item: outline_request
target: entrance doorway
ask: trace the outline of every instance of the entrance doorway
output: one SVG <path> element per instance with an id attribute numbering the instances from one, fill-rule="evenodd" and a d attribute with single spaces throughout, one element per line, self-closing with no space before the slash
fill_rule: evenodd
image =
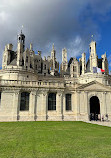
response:
<path id="1" fill-rule="evenodd" d="M 97 120 L 95 121 L 100 120 L 100 104 L 99 100 L 97 96 L 94 96 L 90 98 L 90 121 L 93 120 Z"/>

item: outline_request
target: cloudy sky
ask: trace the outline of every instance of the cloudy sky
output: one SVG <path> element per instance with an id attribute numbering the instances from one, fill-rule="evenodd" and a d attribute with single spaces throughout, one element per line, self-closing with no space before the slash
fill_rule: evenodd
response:
<path id="1" fill-rule="evenodd" d="M 106 51 L 109 62 L 111 62 L 111 32 L 111 1 L 99 0 L 40 0 L 0 0 L 0 57 L 2 60 L 2 53 L 6 44 L 11 42 L 14 46 L 14 50 L 16 50 L 17 42 L 17 34 L 20 33 L 21 28 L 22 24 L 24 26 L 23 31 L 26 37 L 26 47 L 29 47 L 30 42 L 33 43 L 33 47 L 35 52 L 41 49 L 43 57 L 49 55 L 52 48 L 52 45 L 54 42 L 57 53 L 57 59 L 61 62 L 61 54 L 62 48 L 66 47 L 68 52 L 68 59 L 75 56 L 78 57 L 85 51 L 89 56 L 89 44 L 91 40 L 91 35 L 93 34 L 95 39 L 97 43 L 97 52 L 99 57 Z M 1 59 L 0 62 L 1 65 Z"/>

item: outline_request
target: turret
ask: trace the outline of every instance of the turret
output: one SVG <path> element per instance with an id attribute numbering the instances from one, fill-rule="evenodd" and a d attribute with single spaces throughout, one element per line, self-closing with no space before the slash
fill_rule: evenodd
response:
<path id="1" fill-rule="evenodd" d="M 18 40 L 17 49 L 17 66 L 22 66 L 23 54 L 23 53 L 25 49 L 25 36 L 22 32 L 21 30 L 21 33 L 17 36 Z"/>
<path id="2" fill-rule="evenodd" d="M 97 67 L 97 57 L 98 59 L 96 52 L 96 42 L 95 41 L 91 41 L 90 46 L 90 71 L 93 72 L 93 67 Z"/>
<path id="3" fill-rule="evenodd" d="M 52 70 L 55 70 L 55 63 L 56 57 L 55 59 L 56 51 L 54 47 L 54 44 L 53 44 L 51 53 L 52 65 Z"/>
<path id="4" fill-rule="evenodd" d="M 95 41 L 91 41 L 90 46 L 90 55 L 95 56 L 96 54 L 96 42 Z"/>
<path id="5" fill-rule="evenodd" d="M 22 32 L 22 29 L 20 35 L 19 33 L 17 37 L 18 39 L 18 45 L 20 43 L 23 50 L 24 52 L 25 48 L 25 36 Z"/>
<path id="6" fill-rule="evenodd" d="M 51 54 L 51 59 L 53 59 L 54 60 L 56 55 L 56 51 L 54 47 L 54 42 L 53 44 Z"/>
<path id="7" fill-rule="evenodd" d="M 82 74 L 85 74 L 86 70 L 86 54 L 84 53 L 82 53 Z"/>
<path id="8" fill-rule="evenodd" d="M 33 46 L 31 42 L 30 45 L 30 51 L 33 51 Z"/>
<path id="9" fill-rule="evenodd" d="M 63 50 L 62 48 L 62 61 L 63 63 L 67 63 L 67 51 L 65 47 Z"/>
<path id="10" fill-rule="evenodd" d="M 67 51 L 65 47 L 63 50 L 62 48 L 62 57 L 61 70 L 61 75 L 63 76 L 66 72 L 68 67 L 67 58 Z"/>
<path id="11" fill-rule="evenodd" d="M 59 64 L 56 59 L 56 51 L 54 47 L 54 45 L 53 43 L 51 54 L 51 58 L 49 66 L 50 64 L 50 74 L 54 76 L 58 74 L 59 68 Z"/>
<path id="12" fill-rule="evenodd" d="M 74 57 L 71 64 L 70 65 L 70 76 L 76 78 L 80 76 L 80 64 L 76 58 Z"/>
<path id="13" fill-rule="evenodd" d="M 2 67 L 3 68 L 4 68 L 8 65 L 10 64 L 11 58 L 11 53 L 13 49 L 13 45 L 11 44 L 7 44 L 5 47 L 5 49 L 3 54 Z"/>
<path id="14" fill-rule="evenodd" d="M 107 56 L 106 58 L 106 53 L 101 56 L 102 58 L 102 69 L 105 70 L 105 74 L 109 74 L 108 63 Z"/>

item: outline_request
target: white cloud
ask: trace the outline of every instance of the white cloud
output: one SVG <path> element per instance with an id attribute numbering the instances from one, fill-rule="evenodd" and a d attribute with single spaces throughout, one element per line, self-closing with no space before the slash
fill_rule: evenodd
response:
<path id="1" fill-rule="evenodd" d="M 85 52 L 86 49 L 84 43 L 81 38 L 80 36 L 76 36 L 76 38 L 72 41 L 70 42 L 68 50 L 68 57 L 69 59 L 71 55 L 71 57 L 76 57 L 82 54 L 80 53 L 83 53 L 83 49 Z"/>
<path id="2" fill-rule="evenodd" d="M 7 12 L 2 11 L 1 13 L 0 11 L 0 15 L 1 23 L 3 23 L 7 22 L 8 19 L 9 21 L 9 16 L 10 18 L 9 14 L 5 13 Z"/>
<path id="3" fill-rule="evenodd" d="M 14 0 L 0 0 L 0 27 L 1 31 L 0 40 L 0 46 L 1 44 L 0 53 L 7 43 L 13 43 L 16 50 L 16 35 L 21 31 L 21 26 L 24 25 L 23 31 L 26 36 L 26 46 L 28 47 L 30 42 L 34 43 L 34 48 L 37 52 L 38 49 L 43 50 L 43 55 L 50 55 L 46 53 L 50 51 L 54 42 L 57 52 L 57 57 L 59 57 L 59 62 L 61 59 L 61 54 L 62 48 L 66 47 L 68 50 L 69 56 L 77 56 L 84 51 L 87 51 L 89 42 L 90 42 L 90 37 L 93 33 L 98 41 L 99 29 L 98 24 L 94 21 L 93 16 L 98 15 L 105 16 L 111 8 L 111 2 L 104 3 L 104 0 L 92 0 L 94 1 L 86 0 L 58 0 L 54 1 L 50 0 L 18 0 L 20 1 Z"/>

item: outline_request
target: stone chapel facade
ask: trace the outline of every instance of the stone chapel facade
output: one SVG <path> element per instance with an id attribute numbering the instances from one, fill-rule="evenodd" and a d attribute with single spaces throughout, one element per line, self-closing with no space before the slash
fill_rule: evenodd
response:
<path id="1" fill-rule="evenodd" d="M 84 52 L 79 60 L 79 61 L 74 57 L 70 58 L 69 63 L 67 60 L 67 50 L 64 48 L 62 51 L 62 62 L 60 66 L 60 73 L 59 70 L 59 63 L 56 58 L 56 51 L 53 44 L 51 52 L 51 56 L 41 58 L 41 51 L 38 51 L 38 54 L 35 54 L 32 44 L 30 44 L 30 49 L 25 49 L 25 35 L 21 32 L 18 36 L 17 50 L 13 52 L 13 45 L 11 44 L 6 45 L 3 55 L 2 68 L 0 71 L 0 121 L 76 121 L 83 120 L 81 121 L 96 120 L 106 119 L 111 120 L 111 76 L 109 75 L 108 64 L 106 53 L 101 56 L 101 59 L 99 59 L 96 53 L 96 42 L 92 41 L 90 44 L 90 57 L 86 63 L 86 55 Z M 93 71 L 93 67 L 98 67 L 106 71 L 105 72 L 95 73 Z"/>

